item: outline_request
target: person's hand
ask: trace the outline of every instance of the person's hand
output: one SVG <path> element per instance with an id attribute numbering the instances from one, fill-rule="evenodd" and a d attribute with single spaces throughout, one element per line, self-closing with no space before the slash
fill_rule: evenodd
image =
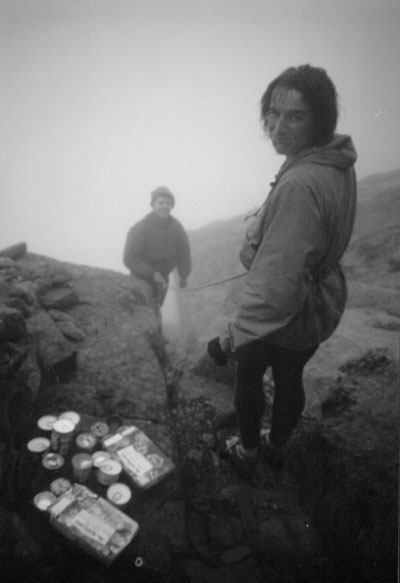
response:
<path id="1" fill-rule="evenodd" d="M 181 278 L 179 282 L 179 288 L 184 289 L 187 287 L 187 279 L 185 279 Z"/>
<path id="2" fill-rule="evenodd" d="M 158 272 L 154 272 L 153 276 L 153 280 L 163 289 L 164 289 L 167 287 L 167 283 L 160 273 Z"/>
<path id="3" fill-rule="evenodd" d="M 228 360 L 227 354 L 223 351 L 220 343 L 219 336 L 209 341 L 207 349 L 209 355 L 215 363 L 219 366 L 224 366 L 227 364 Z"/>

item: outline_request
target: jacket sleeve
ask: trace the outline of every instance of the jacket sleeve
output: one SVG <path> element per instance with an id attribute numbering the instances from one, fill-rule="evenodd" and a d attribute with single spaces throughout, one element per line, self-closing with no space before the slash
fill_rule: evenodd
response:
<path id="1" fill-rule="evenodd" d="M 183 279 L 187 279 L 191 272 L 191 256 L 189 240 L 186 232 L 180 223 L 179 225 L 178 234 L 177 260 L 177 269 L 179 276 Z"/>
<path id="2" fill-rule="evenodd" d="M 124 265 L 136 276 L 142 279 L 151 280 L 154 273 L 154 270 L 149 263 L 143 259 L 144 239 L 144 229 L 142 223 L 138 223 L 129 230 L 127 236 L 123 256 Z"/>
<path id="3" fill-rule="evenodd" d="M 286 183 L 277 189 L 271 205 L 267 207 L 268 216 L 263 228 L 263 236 L 246 278 L 238 314 L 234 322 L 228 325 L 231 347 L 233 352 L 253 341 L 263 338 L 287 325 L 299 311 L 303 303 L 310 276 L 306 267 L 316 263 L 323 252 L 326 242 L 319 208 L 312 192 L 305 185 L 290 183 Z"/>

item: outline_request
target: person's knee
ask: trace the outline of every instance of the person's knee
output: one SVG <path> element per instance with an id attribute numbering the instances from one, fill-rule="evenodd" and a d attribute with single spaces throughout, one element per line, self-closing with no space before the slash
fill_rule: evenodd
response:
<path id="1" fill-rule="evenodd" d="M 235 394 L 234 403 L 236 411 L 245 411 L 250 413 L 250 411 L 261 411 L 261 416 L 265 407 L 265 399 L 262 384 L 253 385 L 251 384 L 237 386 Z"/>
<path id="2" fill-rule="evenodd" d="M 290 412 L 295 415 L 298 414 L 300 415 L 304 408 L 305 404 L 305 391 L 302 382 L 293 382 L 293 379 L 289 379 L 284 380 L 280 379 L 275 381 L 274 402 L 275 405 L 285 411 Z"/>
<path id="3" fill-rule="evenodd" d="M 296 417 L 300 417 L 301 413 L 302 413 L 305 406 L 305 399 L 304 390 L 302 393 L 298 393 L 296 399 L 294 399 L 293 406 L 293 410 Z"/>

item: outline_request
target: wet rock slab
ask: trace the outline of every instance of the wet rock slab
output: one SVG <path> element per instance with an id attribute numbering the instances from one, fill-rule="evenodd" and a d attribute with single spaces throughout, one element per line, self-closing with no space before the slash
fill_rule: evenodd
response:
<path id="1" fill-rule="evenodd" d="M 13 445 L 5 453 L 2 471 L 4 500 L 9 508 L 17 506 L 33 529 L 38 528 L 46 555 L 55 543 L 58 552 L 58 542 L 42 519 L 37 525 L 37 517 L 31 512 L 34 490 L 40 488 L 40 472 L 27 458 L 26 443 L 35 430 L 37 419 L 46 414 L 59 414 L 67 410 L 77 411 L 82 417 L 105 420 L 111 423 L 137 426 L 174 461 L 175 451 L 170 426 L 169 408 L 164 373 L 164 347 L 159 318 L 146 288 L 128 276 L 105 270 L 67 264 L 32 255 L 26 255 L 17 261 L 9 260 L 7 267 L 7 286 L 29 286 L 35 301 L 33 309 L 24 317 L 17 310 L 14 315 L 26 324 L 29 348 L 35 347 L 33 356 L 37 358 L 39 386 L 23 427 L 19 426 Z M 138 556 L 142 574 L 147 569 L 152 573 L 169 571 L 176 555 L 186 548 L 182 496 L 177 470 L 145 492 L 133 488 L 131 515 L 139 524 L 139 534 L 123 558 L 116 561 L 124 572 L 133 567 Z M 68 561 L 68 555 L 62 551 L 63 561 Z M 71 366 L 71 354 L 75 359 Z M 9 427 L 12 434 L 12 420 Z"/>

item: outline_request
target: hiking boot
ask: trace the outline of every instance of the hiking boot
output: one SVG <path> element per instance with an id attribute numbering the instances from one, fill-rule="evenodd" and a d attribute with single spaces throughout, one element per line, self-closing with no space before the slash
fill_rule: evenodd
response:
<path id="1" fill-rule="evenodd" d="M 258 456 L 251 457 L 247 456 L 243 453 L 239 437 L 234 436 L 226 440 L 226 448 L 221 453 L 221 457 L 227 460 L 232 464 L 239 476 L 248 479 L 252 477 L 256 468 Z"/>
<path id="2" fill-rule="evenodd" d="M 261 431 L 260 438 L 260 446 L 261 452 L 264 458 L 269 464 L 277 466 L 282 466 L 286 455 L 286 446 L 276 446 L 270 442 L 270 429 L 266 429 Z"/>

